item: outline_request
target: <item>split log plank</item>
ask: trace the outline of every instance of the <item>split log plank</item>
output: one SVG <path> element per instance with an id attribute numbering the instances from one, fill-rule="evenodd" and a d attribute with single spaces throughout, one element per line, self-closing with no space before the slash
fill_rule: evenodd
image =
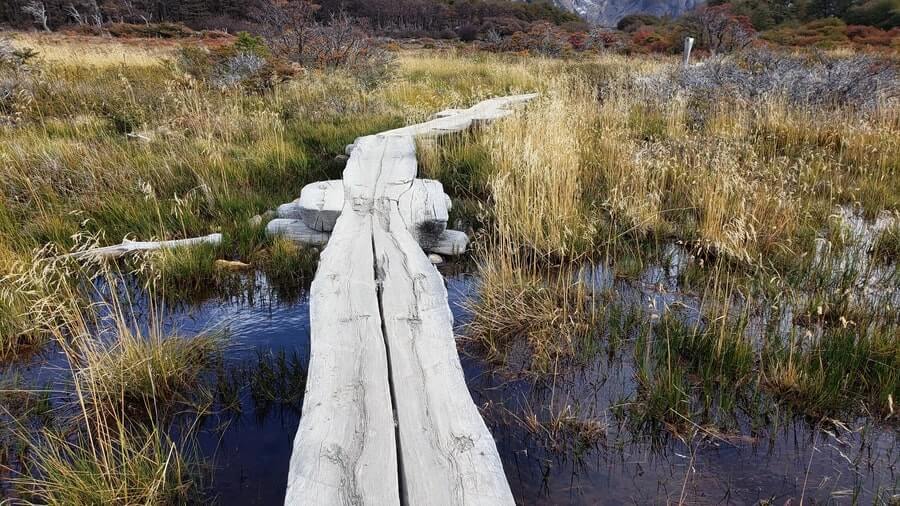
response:
<path id="1" fill-rule="evenodd" d="M 453 505 L 487 505 L 514 504 L 512 496 L 495 443 L 469 393 L 457 352 L 453 329 L 453 322 L 443 278 L 417 243 L 401 213 L 398 204 L 411 187 L 416 169 L 413 137 L 386 137 L 386 152 L 376 189 L 376 220 L 374 226 L 374 237 L 377 271 L 381 288 L 380 299 L 395 398 L 400 456 L 406 504 Z"/>
<path id="2" fill-rule="evenodd" d="M 310 297 L 312 329 L 308 387 L 290 466 L 286 504 L 514 504 L 494 442 L 467 390 L 453 335 L 452 318 L 442 277 L 416 243 L 413 212 L 401 213 L 401 202 L 438 201 L 427 189 L 422 198 L 406 194 L 414 185 L 416 170 L 414 135 L 433 135 L 465 129 L 474 122 L 504 116 L 506 105 L 532 99 L 532 95 L 490 100 L 424 124 L 357 139 L 347 150 L 351 155 L 344 172 L 342 209 L 321 259 Z M 438 237 L 451 244 L 466 234 L 443 229 Z M 434 206 L 431 215 L 443 217 Z"/>
<path id="3" fill-rule="evenodd" d="M 537 94 L 524 94 L 487 99 L 467 109 L 452 109 L 438 113 L 436 118 L 426 122 L 412 125 L 384 132 L 378 135 L 385 136 L 402 136 L 425 137 L 448 134 L 463 131 L 478 123 L 502 118 L 512 113 L 511 106 L 529 101 L 537 97 Z"/>
<path id="4" fill-rule="evenodd" d="M 374 149 L 357 152 L 344 172 L 345 208 L 322 255 L 310 292 L 311 356 L 302 416 L 295 440 L 290 464 L 285 504 L 362 505 L 400 505 L 400 490 L 395 431 L 386 351 L 375 284 L 371 208 L 376 176 L 369 168 L 380 164 L 381 154 L 378 145 Z"/>

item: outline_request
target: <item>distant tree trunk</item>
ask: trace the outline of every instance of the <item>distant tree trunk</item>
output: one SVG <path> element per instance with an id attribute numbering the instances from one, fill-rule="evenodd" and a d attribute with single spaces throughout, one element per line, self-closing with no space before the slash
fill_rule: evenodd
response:
<path id="1" fill-rule="evenodd" d="M 48 16 L 45 4 L 42 2 L 34 0 L 26 4 L 22 9 L 24 13 L 31 15 L 35 22 L 41 24 L 44 31 L 51 32 L 51 31 L 48 25 Z"/>

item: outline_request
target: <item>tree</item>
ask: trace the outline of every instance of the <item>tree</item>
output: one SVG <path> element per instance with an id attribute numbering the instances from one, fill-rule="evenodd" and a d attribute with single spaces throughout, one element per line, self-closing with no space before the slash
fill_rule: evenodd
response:
<path id="1" fill-rule="evenodd" d="M 315 14 L 319 6 L 307 0 L 265 0 L 256 10 L 253 17 L 264 26 L 265 34 L 275 52 L 290 59 L 291 55 L 304 55 L 306 42 L 311 35 L 316 24 L 315 19 Z"/>
<path id="2" fill-rule="evenodd" d="M 46 7 L 44 3 L 40 1 L 35 0 L 29 2 L 23 6 L 22 10 L 33 18 L 34 22 L 40 24 L 47 33 L 51 31 L 48 25 L 48 15 Z"/>
<path id="3" fill-rule="evenodd" d="M 868 25 L 877 27 L 888 30 L 892 28 L 900 26 L 900 0 L 870 0 L 858 5 L 856 5 L 847 10 L 844 18 L 847 23 L 858 25 Z"/>
<path id="4" fill-rule="evenodd" d="M 729 4 L 714 6 L 705 6 L 698 8 L 688 20 L 695 26 L 700 44 L 715 54 L 743 49 L 747 47 L 755 40 L 756 32 L 748 17 L 734 14 Z"/>

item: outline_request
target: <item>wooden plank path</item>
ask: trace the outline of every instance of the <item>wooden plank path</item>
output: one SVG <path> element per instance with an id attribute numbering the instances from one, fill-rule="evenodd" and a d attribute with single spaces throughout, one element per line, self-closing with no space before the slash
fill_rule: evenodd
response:
<path id="1" fill-rule="evenodd" d="M 532 94 L 486 100 L 469 109 L 445 111 L 432 121 L 357 139 L 348 149 L 350 156 L 342 178 L 343 199 L 331 193 L 337 182 L 316 183 L 286 215 L 270 224 L 269 231 L 307 242 L 327 242 L 310 292 L 311 354 L 306 396 L 290 464 L 285 504 L 409 505 L 514 504 L 494 441 L 467 390 L 454 339 L 451 314 L 443 279 L 423 251 L 447 238 L 443 190 L 438 183 L 416 180 L 415 136 L 439 135 L 463 130 L 476 123 L 506 116 L 510 105 L 534 98 Z"/>

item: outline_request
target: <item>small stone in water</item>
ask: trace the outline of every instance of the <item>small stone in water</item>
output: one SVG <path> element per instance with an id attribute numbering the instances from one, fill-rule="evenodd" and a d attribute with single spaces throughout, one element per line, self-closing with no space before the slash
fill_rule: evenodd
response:
<path id="1" fill-rule="evenodd" d="M 249 269 L 251 265 L 243 262 L 237 261 L 232 261 L 221 259 L 217 259 L 215 262 L 215 266 L 220 269 L 233 271 L 237 271 Z"/>
<path id="2" fill-rule="evenodd" d="M 443 258 L 439 255 L 434 253 L 430 253 L 428 257 L 432 264 L 437 265 L 441 264 L 444 262 Z"/>

